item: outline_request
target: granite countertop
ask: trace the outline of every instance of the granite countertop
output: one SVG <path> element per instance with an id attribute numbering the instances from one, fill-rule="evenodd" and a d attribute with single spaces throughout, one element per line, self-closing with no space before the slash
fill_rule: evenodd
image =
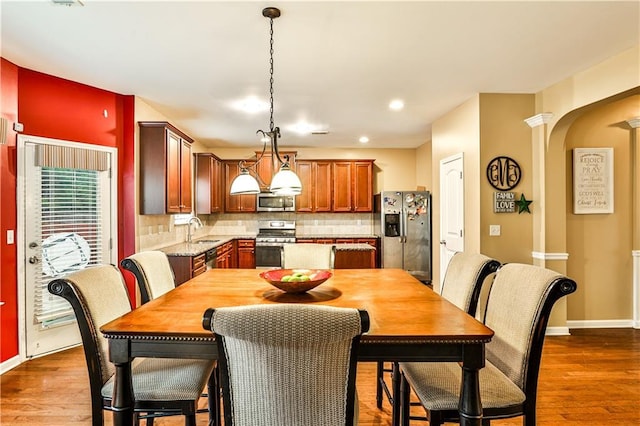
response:
<path id="1" fill-rule="evenodd" d="M 225 235 L 208 235 L 210 236 L 200 237 L 196 239 L 191 243 L 184 242 L 161 248 L 159 250 L 171 256 L 197 256 L 211 249 L 216 248 L 226 243 L 235 239 L 255 239 L 256 235 L 233 236 Z M 365 251 L 376 250 L 371 245 L 364 243 L 340 243 L 335 245 L 337 251 Z M 369 235 L 364 236 L 354 235 L 338 237 L 332 236 L 308 236 L 296 236 L 299 238 L 377 238 Z"/>
<path id="2" fill-rule="evenodd" d="M 326 235 L 316 234 L 302 235 L 296 234 L 296 238 L 304 239 L 309 238 L 321 238 L 344 239 L 374 239 L 379 237 L 370 234 L 352 235 Z"/>
<path id="3" fill-rule="evenodd" d="M 346 243 L 344 244 L 334 244 L 336 251 L 374 251 L 377 249 L 369 244 L 363 243 Z"/>
<path id="4" fill-rule="evenodd" d="M 196 239 L 191 243 L 184 242 L 158 249 L 170 256 L 197 256 L 213 248 L 216 248 L 226 243 L 235 239 L 255 239 L 255 235 L 247 236 L 232 236 L 226 235 L 222 236 L 218 235 L 208 235 L 210 236 L 200 237 Z"/>

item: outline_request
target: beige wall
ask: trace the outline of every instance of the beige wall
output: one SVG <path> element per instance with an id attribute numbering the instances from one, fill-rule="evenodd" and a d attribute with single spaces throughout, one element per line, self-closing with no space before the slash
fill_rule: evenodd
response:
<path id="1" fill-rule="evenodd" d="M 476 252 L 480 251 L 479 225 L 480 221 L 480 186 L 478 176 L 480 176 L 479 158 L 480 152 L 480 96 L 476 95 L 444 116 L 434 122 L 432 129 L 432 170 L 433 208 L 432 225 L 433 241 L 440 241 L 440 204 L 439 187 L 440 183 L 439 168 L 440 161 L 455 154 L 463 153 L 465 198 L 464 203 L 464 225 L 465 229 L 464 250 Z M 434 245 L 432 262 L 434 287 L 439 289 L 440 261 L 439 246 Z"/>
<path id="2" fill-rule="evenodd" d="M 566 179 L 567 251 L 569 255 L 566 272 L 579 283 L 577 292 L 569 298 L 567 305 L 567 319 L 584 321 L 595 320 L 619 320 L 632 318 L 632 267 L 630 254 L 632 249 L 632 180 L 631 132 L 625 121 L 640 114 L 640 94 L 590 109 L 575 120 L 566 134 Z M 597 148 L 612 147 L 614 151 L 614 214 L 573 214 L 572 163 L 572 148 Z"/>
<path id="3" fill-rule="evenodd" d="M 512 191 L 518 199 L 524 193 L 526 200 L 533 200 L 530 209 L 539 201 L 534 199 L 532 191 L 534 175 L 532 172 L 531 129 L 524 120 L 534 114 L 534 94 L 480 94 L 480 101 L 480 214 L 480 224 L 479 233 L 481 252 L 502 262 L 531 263 L 531 251 L 533 235 L 532 230 L 533 224 L 532 213 L 494 213 L 493 203 L 495 190 L 489 183 L 486 177 L 486 167 L 492 159 L 498 156 L 507 156 L 515 160 L 520 166 L 522 173 L 520 182 Z M 489 225 L 501 225 L 501 236 L 489 236 Z"/>

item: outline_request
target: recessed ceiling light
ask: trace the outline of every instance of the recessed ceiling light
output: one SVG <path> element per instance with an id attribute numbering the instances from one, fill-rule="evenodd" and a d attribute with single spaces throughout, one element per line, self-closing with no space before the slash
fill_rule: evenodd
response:
<path id="1" fill-rule="evenodd" d="M 233 108 L 244 112 L 252 114 L 261 112 L 269 110 L 269 103 L 261 100 L 254 96 L 251 96 L 244 99 L 237 101 L 233 103 Z"/>
<path id="2" fill-rule="evenodd" d="M 396 111 L 400 110 L 404 108 L 404 103 L 403 101 L 399 99 L 394 99 L 396 100 L 392 100 L 389 105 L 389 108 Z"/>
<path id="3" fill-rule="evenodd" d="M 366 136 L 362 136 L 359 138 L 359 142 L 362 143 L 367 143 L 369 142 L 369 138 Z"/>

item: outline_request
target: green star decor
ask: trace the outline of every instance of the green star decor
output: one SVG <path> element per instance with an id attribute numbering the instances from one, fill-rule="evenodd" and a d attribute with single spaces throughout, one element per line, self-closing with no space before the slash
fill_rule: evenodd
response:
<path id="1" fill-rule="evenodd" d="M 520 199 L 516 201 L 516 205 L 518 206 L 518 213 L 520 214 L 524 212 L 531 213 L 529 206 L 532 202 L 532 200 L 526 200 L 525 195 L 523 194 L 522 193 Z"/>

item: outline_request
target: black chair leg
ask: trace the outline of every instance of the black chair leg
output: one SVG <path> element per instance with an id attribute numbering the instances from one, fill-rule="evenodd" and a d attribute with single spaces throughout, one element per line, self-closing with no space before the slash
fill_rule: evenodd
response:
<path id="1" fill-rule="evenodd" d="M 378 409 L 382 409 L 382 398 L 383 398 L 382 394 L 383 390 L 382 389 L 382 380 L 384 380 L 384 362 L 379 362 L 377 363 L 376 386 L 376 404 Z"/>
<path id="2" fill-rule="evenodd" d="M 400 425 L 401 409 L 401 375 L 399 370 L 399 366 L 398 362 L 392 362 L 392 371 L 391 375 L 392 383 L 392 425 Z"/>

